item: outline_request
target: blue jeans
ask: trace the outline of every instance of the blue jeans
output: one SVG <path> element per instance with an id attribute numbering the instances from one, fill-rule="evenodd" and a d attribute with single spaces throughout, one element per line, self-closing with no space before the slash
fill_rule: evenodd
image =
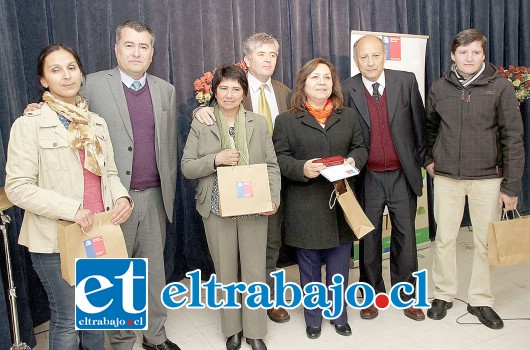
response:
<path id="1" fill-rule="evenodd" d="M 49 350 L 76 350 L 80 349 L 87 350 L 100 350 L 104 349 L 104 335 L 103 331 L 75 331 L 75 288 L 67 283 L 61 276 L 60 257 L 58 253 L 31 253 L 31 257 L 33 266 L 41 281 L 47 293 L 51 312 L 51 317 L 49 325 Z"/>

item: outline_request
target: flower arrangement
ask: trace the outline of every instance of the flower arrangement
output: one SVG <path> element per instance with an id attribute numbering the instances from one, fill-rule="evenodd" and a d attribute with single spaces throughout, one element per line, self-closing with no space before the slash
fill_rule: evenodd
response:
<path id="1" fill-rule="evenodd" d="M 211 98 L 212 80 L 213 76 L 212 72 L 205 72 L 201 78 L 194 80 L 195 98 L 199 103 L 200 106 L 206 106 Z"/>
<path id="2" fill-rule="evenodd" d="M 515 89 L 516 97 L 520 104 L 525 101 L 523 100 L 530 98 L 530 68 L 522 66 L 516 67 L 510 65 L 508 69 L 501 67 L 498 68 L 500 75 L 512 83 Z"/>
<path id="3" fill-rule="evenodd" d="M 212 80 L 214 71 L 212 72 L 209 71 L 202 74 L 204 75 L 193 82 L 195 93 L 195 98 L 200 106 L 207 106 L 212 96 Z M 246 73 L 248 69 L 244 61 L 240 61 L 233 64 L 241 68 L 242 68 Z"/>

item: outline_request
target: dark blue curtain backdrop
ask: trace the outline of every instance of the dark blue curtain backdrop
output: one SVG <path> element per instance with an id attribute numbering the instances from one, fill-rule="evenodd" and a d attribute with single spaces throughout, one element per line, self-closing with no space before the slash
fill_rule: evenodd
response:
<path id="1" fill-rule="evenodd" d="M 242 59 L 241 42 L 254 32 L 266 31 L 279 39 L 280 53 L 274 77 L 292 87 L 296 73 L 305 62 L 314 57 L 326 57 L 336 65 L 342 80 L 350 75 L 349 39 L 351 30 L 377 31 L 428 35 L 426 66 L 426 86 L 430 86 L 450 65 L 450 39 L 461 30 L 472 27 L 482 30 L 489 38 L 488 60 L 497 65 L 530 65 L 530 0 L 273 0 L 144 0 L 0 0 L 0 41 L 2 45 L 0 64 L 0 187 L 4 183 L 5 161 L 10 125 L 21 113 L 28 102 L 38 101 L 40 97 L 36 73 L 36 61 L 41 48 L 51 43 L 64 42 L 77 49 L 88 73 L 111 68 L 115 65 L 114 48 L 116 26 L 127 19 L 140 19 L 152 27 L 156 36 L 154 61 L 149 72 L 174 84 L 178 92 L 178 154 L 180 158 L 190 125 L 192 110 L 196 107 L 192 82 L 204 72 L 222 64 Z M 168 281 L 179 281 L 187 271 L 199 268 L 206 274 L 213 272 L 201 221 L 194 208 L 194 184 L 179 174 L 176 199 L 174 224 L 168 226 L 167 244 L 165 254 Z M 11 253 L 13 258 L 23 340 L 33 345 L 32 327 L 48 319 L 47 300 L 31 267 L 26 250 L 16 244 L 22 214 L 20 210 L 10 209 L 14 222 L 10 230 Z M 526 169 L 520 207 L 524 212 L 530 208 L 530 178 L 529 161 L 530 109 L 527 102 L 521 106 L 526 130 Z M 0 293 L 0 350 L 8 349 L 11 342 L 7 295 Z M 6 290 L 4 254 L 2 249 L 0 289 Z"/>

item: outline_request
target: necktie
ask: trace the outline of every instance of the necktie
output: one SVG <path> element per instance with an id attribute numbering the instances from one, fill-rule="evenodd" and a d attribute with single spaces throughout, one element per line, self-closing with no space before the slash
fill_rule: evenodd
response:
<path id="1" fill-rule="evenodd" d="M 270 134 L 272 135 L 273 126 L 272 123 L 272 119 L 270 110 L 269 105 L 266 98 L 264 88 L 265 90 L 266 84 L 262 84 L 260 87 L 260 94 L 258 102 L 258 114 L 262 115 L 266 118 L 269 129 Z"/>
<path id="2" fill-rule="evenodd" d="M 140 81 L 137 81 L 137 80 L 132 83 L 131 87 L 134 91 L 138 91 L 140 89 L 141 85 Z"/>
<path id="3" fill-rule="evenodd" d="M 372 84 L 373 90 L 373 91 L 372 95 L 374 99 L 378 102 L 380 102 L 381 98 L 381 96 L 379 92 L 379 88 L 380 84 L 376 82 Z"/>

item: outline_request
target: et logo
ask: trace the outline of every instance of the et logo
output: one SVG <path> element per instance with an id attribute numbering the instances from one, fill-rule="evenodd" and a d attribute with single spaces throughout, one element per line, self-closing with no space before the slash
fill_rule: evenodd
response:
<path id="1" fill-rule="evenodd" d="M 147 290 L 148 286 L 147 273 L 147 259 L 76 259 L 75 310 L 76 330 L 147 330 Z"/>

